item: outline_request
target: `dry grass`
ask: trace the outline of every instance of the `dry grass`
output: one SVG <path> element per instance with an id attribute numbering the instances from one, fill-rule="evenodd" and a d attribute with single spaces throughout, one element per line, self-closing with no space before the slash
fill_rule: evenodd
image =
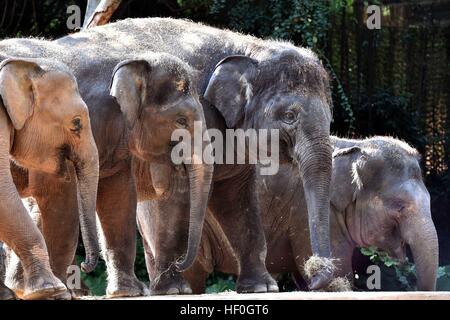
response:
<path id="1" fill-rule="evenodd" d="M 315 275 L 325 270 L 328 273 L 334 273 L 336 269 L 335 262 L 336 264 L 336 259 L 332 259 L 320 257 L 314 255 L 307 260 L 304 265 L 304 273 L 308 281 Z M 328 286 L 318 291 L 329 292 L 337 292 L 352 291 L 352 286 L 349 280 L 345 277 L 336 277 L 330 282 Z"/>

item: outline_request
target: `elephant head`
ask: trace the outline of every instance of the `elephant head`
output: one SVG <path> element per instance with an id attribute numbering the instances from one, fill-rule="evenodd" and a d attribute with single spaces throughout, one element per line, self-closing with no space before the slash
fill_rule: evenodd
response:
<path id="1" fill-rule="evenodd" d="M 323 257 L 330 257 L 329 220 L 329 211 L 331 168 L 331 156 L 332 152 L 329 138 L 331 117 L 331 99 L 328 75 L 318 58 L 309 50 L 289 47 L 280 49 L 278 47 L 268 56 L 262 55 L 256 58 L 240 55 L 228 56 L 218 63 L 211 76 L 204 95 L 205 99 L 215 106 L 222 115 L 228 128 L 237 128 L 272 129 L 279 130 L 279 157 L 282 162 L 290 161 L 298 165 L 306 196 L 313 254 Z M 310 287 L 316 289 L 323 287 L 331 280 L 331 275 L 327 270 L 313 277 Z"/>
<path id="2" fill-rule="evenodd" d="M 177 142 L 172 140 L 172 133 L 177 129 L 185 129 L 192 138 L 199 133 L 204 137 L 201 148 L 203 150 L 209 142 L 202 106 L 193 83 L 196 72 L 176 57 L 166 54 L 148 54 L 148 55 L 124 61 L 118 64 L 113 73 L 111 84 L 111 95 L 115 97 L 123 114 L 129 130 L 129 148 L 133 155 L 145 161 L 172 163 L 171 158 L 172 151 Z M 187 269 L 194 261 L 199 246 L 213 172 L 213 165 L 195 161 L 185 161 L 184 165 L 189 179 L 190 195 L 190 207 L 189 236 L 187 250 L 184 260 L 176 264 L 179 270 Z M 194 146 L 191 154 L 185 154 L 186 160 L 199 157 Z M 194 128 L 200 131 L 195 133 Z"/>
<path id="3" fill-rule="evenodd" d="M 333 170 L 331 202 L 338 212 L 345 212 L 345 221 L 350 235 L 357 246 L 373 246 L 386 251 L 393 257 L 404 260 L 406 256 L 404 244 L 408 244 L 411 249 L 417 272 L 417 285 L 419 290 L 434 290 L 436 285 L 436 279 L 438 264 L 438 243 L 436 230 L 432 220 L 430 206 L 430 196 L 423 182 L 419 162 L 419 155 L 417 151 L 404 142 L 392 138 L 380 137 L 354 142 L 348 140 L 334 139 L 335 149 L 333 156 Z"/>
<path id="4" fill-rule="evenodd" d="M 10 126 L 10 153 L 16 163 L 21 166 L 56 175 L 64 179 L 70 179 L 68 163 L 73 163 L 76 173 L 80 207 L 80 219 L 82 235 L 86 251 L 86 260 L 81 267 L 88 272 L 94 268 L 97 262 L 99 254 L 95 213 L 99 169 L 97 148 L 92 135 L 88 110 L 78 91 L 77 82 L 66 66 L 44 59 L 19 59 L 11 58 L 3 61 L 0 65 L 0 105 L 7 115 Z"/>

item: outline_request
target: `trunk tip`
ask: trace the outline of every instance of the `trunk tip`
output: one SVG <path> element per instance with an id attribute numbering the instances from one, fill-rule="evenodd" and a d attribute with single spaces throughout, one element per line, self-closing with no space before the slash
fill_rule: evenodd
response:
<path id="1" fill-rule="evenodd" d="M 178 272 L 183 272 L 187 270 L 193 263 L 193 259 L 189 259 L 186 257 L 188 256 L 184 257 L 182 261 L 177 261 L 175 264 L 175 266 Z"/>
<path id="2" fill-rule="evenodd" d="M 88 273 L 92 272 L 96 268 L 98 261 L 98 257 L 91 258 L 87 257 L 86 257 L 85 261 L 81 263 L 81 269 L 84 273 Z"/>

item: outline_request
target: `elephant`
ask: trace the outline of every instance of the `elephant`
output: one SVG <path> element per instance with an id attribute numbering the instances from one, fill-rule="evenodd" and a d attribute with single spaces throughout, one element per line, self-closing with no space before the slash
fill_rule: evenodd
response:
<path id="1" fill-rule="evenodd" d="M 6 255 L 3 247 L 3 243 L 1 241 L 0 244 L 0 283 L 4 282 L 5 274 L 5 257 Z"/>
<path id="2" fill-rule="evenodd" d="M 438 240 L 430 209 L 430 196 L 423 182 L 419 162 L 419 153 L 405 142 L 389 137 L 375 137 L 361 140 L 345 139 L 331 136 L 332 144 L 334 148 L 331 193 L 331 239 L 333 256 L 338 259 L 335 275 L 353 279 L 352 256 L 357 247 L 374 246 L 387 252 L 391 257 L 405 262 L 406 254 L 406 243 L 410 247 L 417 270 L 417 290 L 435 290 L 438 264 Z M 306 202 L 300 176 L 292 165 L 286 164 L 281 167 L 278 176 L 258 176 L 258 186 L 263 222 L 268 249 L 266 264 L 268 271 L 274 274 L 289 272 L 298 275 L 303 274 L 303 263 L 311 254 L 310 248 L 304 244 L 309 235 Z M 212 215 L 208 214 L 197 259 L 191 268 L 184 272 L 183 276 L 191 286 L 194 293 L 204 293 L 207 276 L 214 270 L 237 275 L 239 266 L 232 248 L 220 225 Z M 138 208 L 138 216 L 144 225 L 152 221 L 151 202 L 142 202 Z M 155 271 L 152 264 L 146 263 L 150 274 Z"/>
<path id="3" fill-rule="evenodd" d="M 319 256 L 329 258 L 331 254 L 329 235 L 329 188 L 331 177 L 331 146 L 329 136 L 331 117 L 331 97 L 328 74 L 318 58 L 312 51 L 285 42 L 264 40 L 183 20 L 163 18 L 128 19 L 83 31 L 52 41 L 33 39 L 13 39 L 0 41 L 0 52 L 8 52 L 21 56 L 32 56 L 43 53 L 68 65 L 80 84 L 80 92 L 89 107 L 93 132 L 100 158 L 100 173 L 97 210 L 103 233 L 103 250 L 109 274 L 107 296 L 126 296 L 144 294 L 145 288 L 137 279 L 134 273 L 137 201 L 152 200 L 161 215 L 162 228 L 156 239 L 154 256 L 159 276 L 153 289 L 158 295 L 170 292 L 187 293 L 189 289 L 179 272 L 189 267 L 195 260 L 207 205 L 227 233 L 240 261 L 240 271 L 237 283 L 237 292 L 255 292 L 278 291 L 277 285 L 264 266 L 266 247 L 255 190 L 255 164 L 224 164 L 219 160 L 213 165 L 205 163 L 199 165 L 194 175 L 187 173 L 184 166 L 161 167 L 160 176 L 168 175 L 179 178 L 184 184 L 160 193 L 162 197 L 155 200 L 145 194 L 146 181 L 151 175 L 143 162 L 137 173 L 132 167 L 137 163 L 128 139 L 135 129 L 129 127 L 127 110 L 120 108 L 117 99 L 109 95 L 110 76 L 117 64 L 126 59 L 152 52 L 166 53 L 177 57 L 199 72 L 194 85 L 200 96 L 206 127 L 224 133 L 226 129 L 275 129 L 280 131 L 280 161 L 296 163 L 306 190 L 312 251 Z M 63 195 L 60 182 L 42 175 L 39 180 L 56 190 L 47 194 L 49 198 L 60 199 Z M 318 273 L 311 284 L 312 288 L 324 287 L 332 278 L 332 274 L 326 270 Z M 51 215 L 38 202 L 44 221 Z M 188 204 L 191 209 L 188 219 L 184 213 Z M 142 121 L 141 113 L 130 115 Z M 200 192 L 186 192 L 194 186 Z M 140 136 L 146 146 L 148 137 Z M 213 171 L 212 182 L 208 179 Z"/>
<path id="4" fill-rule="evenodd" d="M 64 181 L 72 179 L 77 181 L 80 208 L 79 217 L 86 254 L 86 259 L 82 266 L 86 271 L 95 268 L 99 254 L 95 215 L 95 204 L 98 179 L 98 152 L 92 136 L 87 106 L 79 94 L 76 80 L 65 64 L 50 59 L 36 58 L 22 58 L 0 55 L 0 129 L 1 179 L 0 238 L 17 256 L 23 267 L 23 282 L 21 288 L 15 288 L 8 283 L 8 278 L 4 279 L 9 288 L 0 282 L 0 298 L 13 298 L 12 288 L 19 297 L 26 299 L 43 299 L 67 292 L 62 281 L 53 274 L 46 243 L 43 236 L 29 215 L 21 200 L 26 190 L 17 175 L 26 171 L 41 172 Z M 29 188 L 38 187 L 30 181 Z M 71 176 L 71 167 L 76 174 Z"/>

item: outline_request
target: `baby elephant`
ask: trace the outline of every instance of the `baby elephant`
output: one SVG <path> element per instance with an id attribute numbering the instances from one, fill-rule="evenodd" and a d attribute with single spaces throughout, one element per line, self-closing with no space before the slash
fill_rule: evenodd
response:
<path id="1" fill-rule="evenodd" d="M 23 269 L 23 280 L 17 288 L 15 283 L 5 281 L 9 288 L 0 280 L 0 299 L 14 298 L 11 288 L 23 299 L 40 299 L 47 298 L 66 292 L 66 287 L 52 272 L 46 244 L 41 233 L 29 215 L 21 200 L 20 190 L 24 187 L 15 184 L 14 167 L 24 173 L 28 170 L 49 173 L 65 180 L 70 178 L 70 163 L 75 169 L 79 190 L 80 218 L 83 240 L 86 247 L 87 261 L 83 265 L 85 269 L 91 270 L 97 262 L 99 252 L 95 221 L 95 207 L 98 179 L 98 154 L 91 130 L 87 107 L 79 94 L 76 81 L 66 66 L 44 59 L 24 59 L 16 58 L 4 59 L 0 56 L 3 61 L 0 65 L 0 238 L 19 258 Z"/>
<path id="2" fill-rule="evenodd" d="M 204 219 L 214 166 L 197 160 L 202 156 L 196 151 L 199 146 L 203 150 L 209 143 L 203 111 L 196 89 L 196 71 L 179 59 L 169 54 L 150 53 L 119 63 L 114 70 L 111 85 L 111 95 L 116 98 L 129 129 L 128 145 L 132 155 L 132 169 L 135 177 L 138 201 L 153 200 L 155 215 L 160 215 L 157 221 L 151 225 L 147 224 L 138 217 L 139 226 L 143 238 L 155 251 L 145 257 L 153 262 L 151 276 L 161 280 L 152 282 L 151 289 L 152 294 L 166 294 L 175 284 L 180 287 L 180 291 L 171 293 L 187 293 L 191 290 L 185 284 L 178 270 L 185 269 L 194 261 L 201 235 L 201 230 Z M 183 133 L 183 146 L 191 145 L 190 151 L 177 152 L 179 146 L 178 139 L 171 141 L 174 133 Z M 189 226 L 189 239 L 181 239 L 180 234 L 186 234 L 187 230 L 177 231 L 185 226 Z M 182 208 L 183 213 L 174 218 L 168 212 L 177 212 L 175 208 Z M 193 145 L 195 135 L 200 135 L 200 145 Z M 186 251 L 184 261 L 175 261 Z M 174 162 L 174 153 L 177 158 Z"/>
<path id="3" fill-rule="evenodd" d="M 438 262 L 438 241 L 430 210 L 430 196 L 424 185 L 419 164 L 419 155 L 417 151 L 404 142 L 388 137 L 378 137 L 362 140 L 351 140 L 332 137 L 332 143 L 334 147 L 331 193 L 331 212 L 330 221 L 333 256 L 338 259 L 336 276 L 352 275 L 352 253 L 356 247 L 376 246 L 401 260 L 405 258 L 405 242 L 411 248 L 417 271 L 417 290 L 435 290 Z M 302 271 L 304 261 L 311 255 L 309 240 L 308 223 L 305 198 L 300 178 L 295 168 L 284 165 L 276 176 L 259 176 L 258 186 L 262 216 L 267 242 L 268 253 L 266 263 L 269 272 L 273 273 Z M 197 294 L 204 291 L 206 277 L 214 269 L 227 273 L 237 273 L 238 267 L 225 237 L 216 221 L 208 214 L 202 240 L 202 246 L 194 266 L 183 274 Z M 139 210 L 145 210 L 146 206 L 141 206 Z"/>

